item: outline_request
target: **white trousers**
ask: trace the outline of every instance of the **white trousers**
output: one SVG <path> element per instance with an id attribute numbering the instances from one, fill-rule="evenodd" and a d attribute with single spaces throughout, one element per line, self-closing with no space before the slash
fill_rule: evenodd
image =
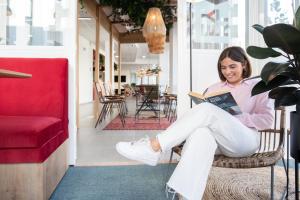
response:
<path id="1" fill-rule="evenodd" d="M 159 142 L 162 150 L 164 152 L 186 140 L 182 153 L 181 158 L 167 185 L 189 200 L 199 200 L 202 198 L 205 188 L 209 172 L 212 165 L 213 159 L 216 152 L 232 157 L 239 157 L 253 154 L 259 148 L 259 135 L 257 131 L 249 128 L 244 125 L 237 119 L 225 111 L 209 103 L 201 103 L 187 112 L 170 126 L 169 128 L 157 136 Z"/>

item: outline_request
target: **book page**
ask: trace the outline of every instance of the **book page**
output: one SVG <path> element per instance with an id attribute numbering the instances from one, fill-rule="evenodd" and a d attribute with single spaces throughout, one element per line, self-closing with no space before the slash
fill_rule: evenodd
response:
<path id="1" fill-rule="evenodd" d="M 189 94 L 187 95 L 201 99 L 205 99 L 204 95 L 201 94 L 196 92 L 189 92 Z"/>
<path id="2" fill-rule="evenodd" d="M 242 113 L 234 98 L 230 92 L 228 91 L 222 90 L 224 91 L 219 91 L 211 93 L 209 93 L 205 95 L 195 92 L 191 92 L 188 94 L 191 98 L 192 100 L 195 104 L 199 104 L 203 102 L 208 102 L 213 104 L 228 112 L 233 115 L 237 115 Z"/>
<path id="3" fill-rule="evenodd" d="M 206 98 L 219 95 L 227 93 L 229 93 L 229 91 L 227 90 L 217 90 L 219 91 L 209 92 L 211 93 L 206 93 L 204 96 L 204 98 Z"/>
<path id="4" fill-rule="evenodd" d="M 230 92 L 226 92 L 228 93 L 225 93 L 209 97 L 206 98 L 207 101 L 217 106 L 233 115 L 237 115 L 242 113 L 234 98 Z"/>

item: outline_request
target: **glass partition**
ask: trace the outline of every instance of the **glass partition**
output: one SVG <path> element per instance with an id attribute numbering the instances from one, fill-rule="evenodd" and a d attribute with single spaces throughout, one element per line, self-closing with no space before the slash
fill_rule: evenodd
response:
<path id="1" fill-rule="evenodd" d="M 241 26 L 242 28 L 243 23 L 240 23 L 242 19 L 241 17 L 241 13 L 239 13 L 239 7 L 244 5 L 237 1 L 231 0 L 208 0 L 206 1 L 202 1 L 198 3 L 194 3 L 192 7 L 191 13 L 192 25 L 192 37 L 193 41 L 192 43 L 193 49 L 223 49 L 228 46 L 232 44 L 236 44 L 241 45 L 239 42 L 243 36 L 239 32 Z"/>
<path id="2" fill-rule="evenodd" d="M 268 0 L 266 1 L 267 7 L 267 12 L 265 17 L 266 19 L 266 25 L 281 23 L 283 23 L 292 24 L 293 20 L 293 9 L 292 5 L 293 1 L 291 0 Z"/>
<path id="3" fill-rule="evenodd" d="M 64 36 L 63 31 L 67 26 L 67 20 L 70 4 L 71 3 L 67 0 L 0 0 L 0 14 L 2 19 L 0 22 L 0 45 L 35 46 L 64 46 Z"/>

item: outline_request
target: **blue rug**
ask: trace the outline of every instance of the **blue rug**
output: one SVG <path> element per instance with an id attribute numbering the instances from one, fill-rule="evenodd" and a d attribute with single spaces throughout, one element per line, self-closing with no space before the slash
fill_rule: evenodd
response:
<path id="1" fill-rule="evenodd" d="M 52 200 L 138 200 L 166 200 L 165 189 L 166 177 L 172 173 L 176 165 L 172 164 L 168 172 L 168 165 L 163 164 L 153 167 L 144 165 L 122 166 L 88 167 L 70 167 L 62 180 L 50 198 Z M 213 170 L 208 186 L 208 192 L 204 195 L 205 199 L 219 199 L 228 193 L 230 197 L 233 192 L 239 200 L 241 196 L 245 199 L 252 199 L 258 196 L 263 199 L 268 199 L 269 191 L 269 183 L 270 169 L 266 168 L 251 169 L 242 173 L 242 170 L 220 168 Z M 285 176 L 282 162 L 279 162 L 276 169 L 281 173 L 276 172 L 277 176 L 275 181 L 280 184 L 277 186 L 277 192 L 275 195 L 279 196 L 285 183 Z M 290 169 L 291 183 L 293 179 L 293 169 Z M 290 168 L 293 168 L 293 160 L 290 160 Z M 236 185 L 230 181 L 234 178 L 239 180 L 234 181 Z M 249 181 L 249 176 L 254 177 L 253 181 Z M 261 183 L 258 185 L 257 174 Z"/>
<path id="2" fill-rule="evenodd" d="M 50 198 L 52 200 L 120 200 L 166 200 L 165 191 L 166 174 L 168 174 L 168 169 L 167 165 L 159 165 L 155 167 L 140 165 L 136 165 L 132 166 L 124 166 L 90 167 L 70 167 L 62 180 Z M 175 165 L 170 165 L 170 173 L 175 169 Z"/>

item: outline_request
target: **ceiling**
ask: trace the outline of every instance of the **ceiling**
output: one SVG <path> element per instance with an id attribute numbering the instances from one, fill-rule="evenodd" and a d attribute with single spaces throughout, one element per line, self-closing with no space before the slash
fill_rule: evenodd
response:
<path id="1" fill-rule="evenodd" d="M 146 43 L 121 43 L 121 62 L 128 63 L 140 62 L 139 63 L 155 62 L 159 59 L 159 55 L 149 53 L 148 47 Z M 79 34 L 81 35 L 93 43 L 95 43 L 96 37 L 96 20 L 91 16 L 90 16 L 85 8 L 81 8 L 79 14 Z M 100 47 L 104 52 L 105 46 L 105 41 L 109 41 L 109 35 L 106 30 L 100 28 L 101 35 L 100 42 Z M 125 33 L 129 31 L 124 25 L 120 24 L 114 24 L 115 28 L 117 29 L 119 33 Z M 103 10 L 108 17 L 111 11 L 111 7 L 103 7 Z"/>
<path id="2" fill-rule="evenodd" d="M 122 22 L 124 23 L 119 23 L 113 22 L 113 18 L 111 15 L 112 15 L 112 8 L 109 6 L 101 6 L 101 8 L 110 21 L 114 23 L 113 24 L 113 25 L 117 30 L 120 33 L 130 33 L 130 31 L 135 27 L 128 25 L 129 24 Z M 177 0 L 168 0 L 166 5 L 175 6 L 177 5 Z M 128 15 L 123 15 L 119 18 L 123 21 L 129 21 L 129 19 Z M 139 31 L 141 31 L 140 29 Z"/>
<path id="3" fill-rule="evenodd" d="M 153 62 L 157 62 L 159 58 L 159 55 L 157 54 L 153 54 L 149 53 L 147 44 L 145 43 L 123 43 L 125 44 L 121 44 L 121 62 L 124 63 L 133 63 L 135 62 L 141 64 L 147 64 L 147 61 L 149 64 Z"/>
<path id="4" fill-rule="evenodd" d="M 151 60 L 155 60 L 159 58 L 159 56 L 155 54 L 150 54 L 148 50 L 148 47 L 146 43 L 125 43 L 121 44 L 121 62 L 132 63 L 136 62 L 137 61 L 145 61 L 145 62 L 150 59 Z M 95 20 L 91 18 L 90 20 L 79 20 L 79 34 L 84 37 L 91 42 L 95 44 L 96 26 L 96 22 Z M 101 34 L 100 43 L 100 47 L 104 52 L 105 46 L 105 41 L 109 41 L 109 35 L 107 34 Z M 117 51 L 116 48 L 115 51 Z M 104 31 L 106 30 L 101 30 Z"/>
<path id="5" fill-rule="evenodd" d="M 127 29 L 125 25 L 119 24 L 113 24 L 113 25 L 117 30 L 119 33 L 126 33 L 127 31 Z M 101 8 L 105 14 L 106 16 L 110 16 L 112 12 L 112 8 L 108 6 L 103 6 L 105 7 L 101 7 Z M 127 16 L 128 17 L 127 15 L 125 18 L 125 20 Z"/>

